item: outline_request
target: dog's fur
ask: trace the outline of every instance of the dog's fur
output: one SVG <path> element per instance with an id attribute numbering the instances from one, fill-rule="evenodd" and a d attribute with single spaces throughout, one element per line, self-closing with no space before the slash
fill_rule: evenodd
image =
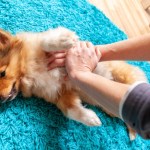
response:
<path id="1" fill-rule="evenodd" d="M 44 99 L 48 102 L 58 105 L 56 106 L 68 117 L 72 119 L 80 122 L 89 126 L 97 126 L 101 124 L 100 120 L 97 116 L 93 111 L 82 106 L 80 98 L 78 89 L 71 84 L 69 80 L 64 80 L 66 73 L 64 68 L 57 68 L 50 71 L 47 70 L 47 58 L 44 52 L 67 49 L 71 48 L 77 40 L 75 33 L 65 28 L 61 28 L 52 29 L 48 31 L 41 33 L 23 33 L 13 36 L 6 31 L 0 30 L 0 100 L 3 102 L 14 99 L 19 91 L 21 91 L 25 97 L 29 97 L 33 95 Z M 106 62 L 99 63 L 95 71 L 95 73 L 99 74 L 109 79 L 124 83 L 131 84 L 137 81 L 143 80 L 147 82 L 147 80 L 143 72 L 139 69 L 128 64 L 124 62 L 119 61 L 112 61 Z M 88 103 L 96 105 L 86 95 L 87 99 L 85 99 Z M 134 139 L 134 132 L 131 132 L 130 137 L 132 139 Z"/>

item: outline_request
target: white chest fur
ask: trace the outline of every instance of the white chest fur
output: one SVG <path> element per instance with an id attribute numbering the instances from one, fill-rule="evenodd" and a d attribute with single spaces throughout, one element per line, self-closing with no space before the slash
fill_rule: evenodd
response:
<path id="1" fill-rule="evenodd" d="M 30 74 L 29 74 L 22 79 L 22 83 L 25 87 L 29 87 L 28 88 L 27 94 L 29 92 L 32 94 L 41 98 L 44 98 L 45 100 L 54 103 L 61 91 L 63 83 L 64 84 L 69 85 L 69 81 L 65 82 L 64 78 L 65 74 L 65 70 L 63 69 L 53 69 L 55 70 L 48 71 L 44 71 L 38 72 L 40 71 L 35 71 Z"/>

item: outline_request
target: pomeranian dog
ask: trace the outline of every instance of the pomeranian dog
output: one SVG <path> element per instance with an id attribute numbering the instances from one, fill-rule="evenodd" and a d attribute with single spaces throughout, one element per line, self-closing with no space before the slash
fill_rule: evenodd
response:
<path id="1" fill-rule="evenodd" d="M 51 29 L 45 32 L 39 33 L 21 33 L 14 36 L 7 32 L 0 29 L 0 102 L 10 101 L 14 99 L 17 95 L 20 90 L 25 97 L 30 97 L 33 95 L 44 99 L 48 102 L 50 102 L 54 104 L 62 111 L 65 116 L 89 126 L 98 126 L 101 124 L 100 120 L 93 110 L 85 108 L 81 103 L 80 94 L 88 98 L 83 100 L 94 105 L 98 105 L 93 103 L 88 96 L 84 94 L 68 80 L 67 81 L 63 78 L 66 76 L 66 72 L 64 68 L 58 68 L 48 71 L 47 68 L 48 61 L 46 56 L 46 52 L 53 51 L 68 49 L 74 46 L 78 39 L 77 35 L 73 32 L 63 27 L 60 27 L 55 29 Z M 115 81 L 128 84 L 131 84 L 137 81 L 147 81 L 147 80 L 143 72 L 138 68 L 121 61 L 112 61 L 108 62 L 100 62 L 94 72 L 98 74 Z M 130 138 L 132 141 L 135 137 L 135 132 L 129 128 Z"/>

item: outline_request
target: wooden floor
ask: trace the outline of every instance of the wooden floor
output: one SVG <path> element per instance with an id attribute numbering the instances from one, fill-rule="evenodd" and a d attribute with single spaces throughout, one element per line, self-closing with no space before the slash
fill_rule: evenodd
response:
<path id="1" fill-rule="evenodd" d="M 104 12 L 105 15 L 121 29 L 127 34 L 129 38 L 145 34 L 146 33 L 150 33 L 150 13 L 149 9 L 145 8 L 144 9 L 143 1 L 143 0 L 88 0 L 99 9 Z M 145 1 L 148 3 L 144 3 L 146 6 L 146 4 L 150 4 L 150 0 L 144 0 Z M 145 10 L 146 9 L 148 10 Z"/>

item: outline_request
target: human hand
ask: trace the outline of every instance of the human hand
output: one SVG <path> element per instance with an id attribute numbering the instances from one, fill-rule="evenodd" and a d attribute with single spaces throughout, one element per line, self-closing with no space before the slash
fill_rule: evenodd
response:
<path id="1" fill-rule="evenodd" d="M 98 62 L 99 62 L 101 55 L 101 54 L 98 48 L 95 48 L 93 44 L 89 42 L 78 42 L 76 46 L 77 47 L 72 48 L 67 52 L 66 57 L 65 64 L 67 72 L 69 76 L 73 76 L 75 73 L 80 72 L 92 72 L 96 67 Z"/>
<path id="2" fill-rule="evenodd" d="M 66 50 L 63 50 L 59 51 L 51 51 L 47 53 L 46 54 L 46 55 L 48 59 L 48 70 L 51 70 L 58 67 L 64 67 L 65 65 Z"/>
<path id="3" fill-rule="evenodd" d="M 92 72 L 95 68 L 99 60 L 100 60 L 101 54 L 98 47 L 94 47 L 94 46 L 92 43 L 88 42 L 78 42 L 76 46 L 67 51 L 65 50 L 58 51 L 54 51 L 47 53 L 48 61 L 48 68 L 49 70 L 53 69 L 57 67 L 64 67 L 66 63 L 66 68 L 68 72 L 68 73 L 74 71 L 72 70 L 81 71 L 88 71 Z"/>

